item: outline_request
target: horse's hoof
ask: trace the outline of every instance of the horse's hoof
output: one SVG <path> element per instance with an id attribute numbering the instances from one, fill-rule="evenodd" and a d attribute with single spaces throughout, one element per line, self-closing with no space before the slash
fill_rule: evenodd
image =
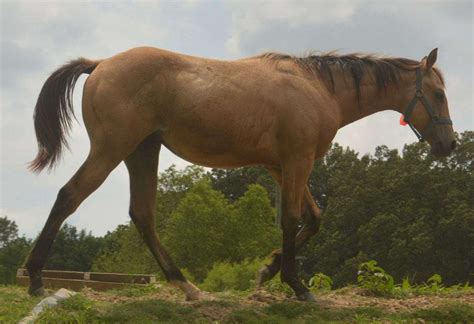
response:
<path id="1" fill-rule="evenodd" d="M 257 273 L 256 279 L 256 283 L 257 287 L 262 287 L 265 282 L 269 280 L 269 270 L 267 266 L 263 266 Z"/>
<path id="2" fill-rule="evenodd" d="M 31 286 L 28 291 L 29 295 L 32 296 L 43 296 L 45 295 L 45 291 L 43 287 L 41 287 L 34 289 Z"/>
<path id="3" fill-rule="evenodd" d="M 308 291 L 306 292 L 296 296 L 297 300 L 301 301 L 310 302 L 315 302 L 316 300 L 312 293 Z"/>

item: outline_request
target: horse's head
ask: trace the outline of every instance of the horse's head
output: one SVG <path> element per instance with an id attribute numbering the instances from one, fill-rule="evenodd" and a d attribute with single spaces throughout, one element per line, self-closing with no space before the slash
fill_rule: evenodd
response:
<path id="1" fill-rule="evenodd" d="M 404 112 L 404 120 L 410 124 L 419 137 L 425 139 L 431 146 L 431 153 L 436 156 L 448 156 L 454 149 L 456 145 L 455 136 L 450 117 L 443 79 L 439 71 L 433 67 L 437 58 L 437 49 L 433 49 L 427 57 L 423 58 L 419 67 L 416 72 L 416 81 L 413 87 L 414 96 L 411 100 Z"/>

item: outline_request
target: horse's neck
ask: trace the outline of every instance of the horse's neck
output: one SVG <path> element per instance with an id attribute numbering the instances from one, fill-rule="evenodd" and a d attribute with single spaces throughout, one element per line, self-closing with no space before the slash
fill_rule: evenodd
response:
<path id="1" fill-rule="evenodd" d="M 408 102 L 410 97 L 414 95 L 414 73 L 410 71 L 401 71 L 399 83 L 396 84 L 392 83 L 387 84 L 386 90 L 379 90 L 376 83 L 375 78 L 371 76 L 366 78 L 360 86 L 360 102 L 357 101 L 357 94 L 355 86 L 350 86 L 335 93 L 336 99 L 339 105 L 340 115 L 340 128 L 353 122 L 380 111 L 391 110 L 402 112 Z"/>

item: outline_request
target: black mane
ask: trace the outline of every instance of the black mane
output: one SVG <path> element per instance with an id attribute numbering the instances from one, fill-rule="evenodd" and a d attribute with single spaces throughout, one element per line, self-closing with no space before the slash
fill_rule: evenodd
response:
<path id="1" fill-rule="evenodd" d="M 346 75 L 351 76 L 355 86 L 358 100 L 360 102 L 360 83 L 363 78 L 368 72 L 373 74 L 379 90 L 385 90 L 389 84 L 398 84 L 400 77 L 400 70 L 410 71 L 415 69 L 422 64 L 417 61 L 405 58 L 400 58 L 382 57 L 371 54 L 360 54 L 356 53 L 339 55 L 334 52 L 325 53 L 320 55 L 312 55 L 301 57 L 277 53 L 269 52 L 261 55 L 259 57 L 273 61 L 286 60 L 292 61 L 304 70 L 314 74 L 319 77 L 330 91 L 335 92 L 336 90 L 333 73 L 338 70 L 343 72 L 344 80 Z M 437 74 L 444 86 L 444 80 L 439 70 L 434 68 L 435 73 Z"/>

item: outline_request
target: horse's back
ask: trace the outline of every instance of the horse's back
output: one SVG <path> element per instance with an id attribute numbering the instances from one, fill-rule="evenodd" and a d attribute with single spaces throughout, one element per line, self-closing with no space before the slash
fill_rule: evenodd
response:
<path id="1" fill-rule="evenodd" d="M 294 133 L 306 128 L 308 141 L 318 133 L 306 124 L 316 118 L 315 110 L 308 106 L 312 96 L 312 90 L 305 80 L 286 71 L 280 72 L 275 65 L 256 58 L 232 61 L 225 61 L 189 56 L 149 47 L 142 47 L 129 50 L 103 61 L 90 76 L 86 86 L 85 95 L 90 94 L 89 107 L 84 107 L 85 117 L 89 115 L 93 125 L 93 119 L 106 120 L 110 126 L 137 131 L 142 138 L 156 131 L 161 135 L 164 144 L 178 155 L 194 163 L 212 166 L 239 166 L 247 164 L 266 163 L 271 164 L 278 160 L 278 132 L 284 132 L 287 139 Z"/>

